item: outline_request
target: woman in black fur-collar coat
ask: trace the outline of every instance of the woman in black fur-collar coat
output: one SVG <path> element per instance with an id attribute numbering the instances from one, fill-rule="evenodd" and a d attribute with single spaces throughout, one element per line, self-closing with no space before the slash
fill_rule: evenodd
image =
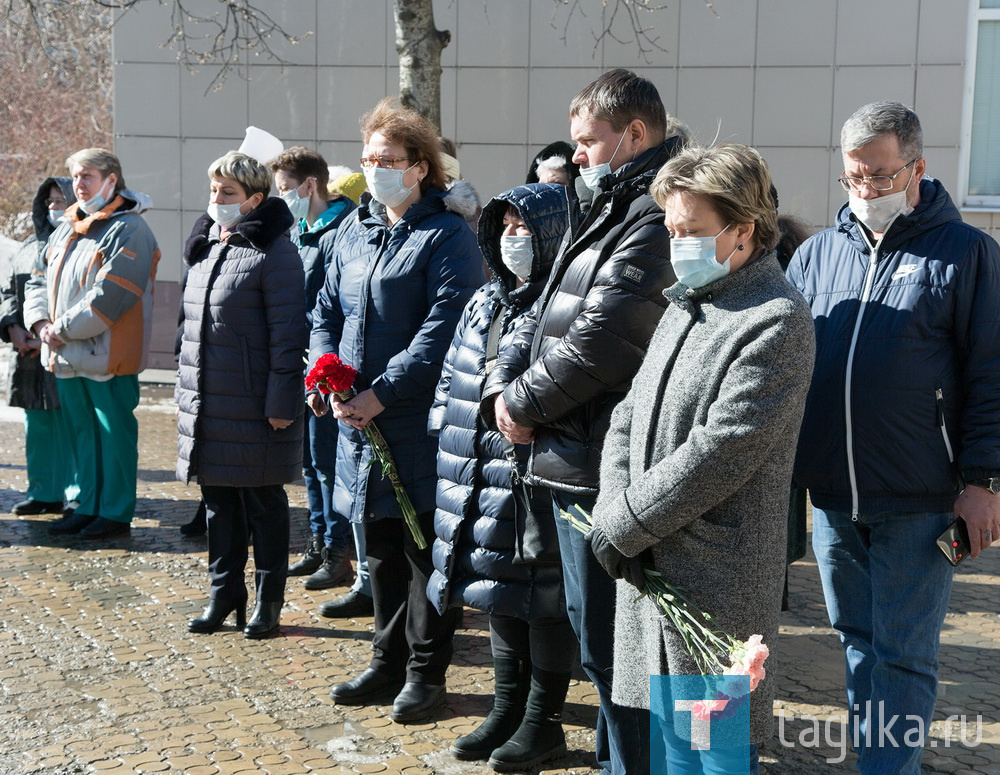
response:
<path id="1" fill-rule="evenodd" d="M 289 508 L 283 485 L 301 477 L 303 427 L 302 366 L 308 337 L 303 269 L 298 252 L 287 236 L 294 219 L 283 201 L 268 197 L 272 176 L 267 167 L 246 155 L 231 151 L 210 166 L 211 192 L 209 210 L 196 223 L 184 251 L 187 273 L 183 295 L 183 317 L 177 387 L 179 443 L 178 477 L 183 481 L 197 480 L 207 507 L 209 558 L 212 581 L 209 606 L 188 624 L 191 632 L 214 632 L 234 610 L 238 626 L 245 625 L 247 592 L 244 582 L 248 535 L 252 533 L 256 571 L 256 604 L 252 618 L 243 631 L 247 638 L 261 638 L 277 633 L 287 571 L 289 535 Z"/>

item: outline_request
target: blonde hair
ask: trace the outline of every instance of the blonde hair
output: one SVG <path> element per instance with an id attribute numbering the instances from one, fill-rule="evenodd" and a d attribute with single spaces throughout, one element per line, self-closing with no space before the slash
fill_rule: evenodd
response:
<path id="1" fill-rule="evenodd" d="M 704 196 L 709 199 L 722 220 L 728 224 L 751 223 L 755 225 L 753 238 L 756 245 L 770 252 L 778 242 L 777 210 L 771 192 L 773 183 L 765 161 L 755 149 L 743 145 L 727 144 L 710 147 L 689 147 L 677 154 L 660 169 L 650 188 L 650 192 L 659 208 L 664 209 L 668 197 L 678 191 Z"/>
<path id="2" fill-rule="evenodd" d="M 247 154 L 236 151 L 230 151 L 212 163 L 208 169 L 208 178 L 223 177 L 236 181 L 244 190 L 248 199 L 256 193 L 262 193 L 266 199 L 270 191 L 272 183 L 272 173 L 268 167 Z"/>
<path id="3" fill-rule="evenodd" d="M 76 152 L 66 159 L 66 167 L 72 173 L 73 164 L 78 164 L 82 167 L 96 169 L 105 178 L 113 172 L 116 176 L 115 194 L 125 188 L 125 184 L 120 162 L 117 156 L 110 151 L 102 148 L 88 148 Z"/>
<path id="4" fill-rule="evenodd" d="M 430 186 L 445 190 L 447 180 L 440 156 L 440 143 L 436 128 L 430 121 L 415 111 L 401 106 L 397 99 L 386 97 L 361 118 L 360 122 L 363 141 L 367 144 L 373 134 L 379 133 L 391 142 L 405 147 L 411 166 L 422 161 L 428 164 L 428 172 L 420 185 L 421 194 L 425 194 Z"/>

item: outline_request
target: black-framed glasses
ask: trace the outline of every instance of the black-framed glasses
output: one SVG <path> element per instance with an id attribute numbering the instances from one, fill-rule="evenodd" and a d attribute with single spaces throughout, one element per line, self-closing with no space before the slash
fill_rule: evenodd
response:
<path id="1" fill-rule="evenodd" d="M 883 175 L 856 177 L 842 176 L 838 178 L 838 181 L 846 191 L 860 190 L 865 184 L 877 191 L 884 191 L 892 188 L 896 177 L 916 162 L 921 157 L 916 157 L 892 175 Z"/>
<path id="2" fill-rule="evenodd" d="M 394 167 L 397 162 L 404 161 L 408 161 L 409 157 L 379 156 L 373 156 L 363 157 L 359 161 L 363 168 L 368 168 L 377 166 L 384 169 L 390 169 Z"/>

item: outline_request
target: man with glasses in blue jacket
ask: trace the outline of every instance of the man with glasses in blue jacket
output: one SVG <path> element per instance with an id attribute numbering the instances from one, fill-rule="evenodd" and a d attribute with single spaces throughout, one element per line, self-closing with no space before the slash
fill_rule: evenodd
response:
<path id="1" fill-rule="evenodd" d="M 968 528 L 972 559 L 1000 536 L 1000 250 L 991 237 L 965 223 L 941 183 L 927 176 L 920 123 L 914 112 L 896 101 L 866 104 L 847 120 L 840 135 L 845 168 L 840 182 L 849 195 L 834 226 L 805 241 L 793 259 L 787 273 L 812 306 L 817 336 L 816 366 L 800 436 L 795 475 L 797 484 L 808 488 L 813 506 L 813 539 L 831 623 L 841 636 L 846 655 L 849 732 L 864 775 L 919 775 L 922 748 L 935 706 L 937 653 L 954 571 L 935 541 L 956 517 Z"/>

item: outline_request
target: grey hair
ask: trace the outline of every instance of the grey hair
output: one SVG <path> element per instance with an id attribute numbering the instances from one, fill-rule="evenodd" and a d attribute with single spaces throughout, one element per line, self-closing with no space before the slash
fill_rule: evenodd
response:
<path id="1" fill-rule="evenodd" d="M 76 163 L 82 167 L 96 169 L 105 179 L 112 173 L 116 174 L 117 180 L 115 187 L 115 194 L 126 188 L 120 162 L 117 156 L 110 151 L 102 148 L 88 148 L 76 152 L 67 158 L 66 167 L 72 174 L 72 168 Z"/>
<path id="2" fill-rule="evenodd" d="M 272 174 L 267 165 L 261 163 L 252 157 L 237 151 L 230 151 L 212 163 L 208 170 L 208 178 L 223 177 L 233 180 L 240 184 L 249 198 L 256 193 L 262 193 L 266 199 L 270 191 L 272 182 Z"/>
<path id="3" fill-rule="evenodd" d="M 882 135 L 892 133 L 898 138 L 900 150 L 900 157 L 908 161 L 923 157 L 923 135 L 919 119 L 913 110 L 896 101 L 880 101 L 864 105 L 846 120 L 841 132 L 841 146 L 844 153 L 854 151 L 872 142 Z"/>

